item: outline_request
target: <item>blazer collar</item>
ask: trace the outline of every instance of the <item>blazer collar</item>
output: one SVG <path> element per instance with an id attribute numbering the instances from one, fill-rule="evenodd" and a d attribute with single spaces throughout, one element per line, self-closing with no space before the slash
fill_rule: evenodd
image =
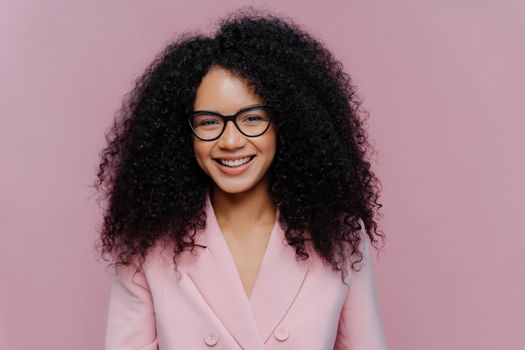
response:
<path id="1" fill-rule="evenodd" d="M 288 245 L 284 236 L 284 231 L 279 223 L 279 210 L 277 209 L 275 223 L 270 236 L 250 298 L 246 295 L 234 260 L 228 245 L 221 231 L 208 193 L 206 197 L 206 228 L 195 237 L 195 243 L 206 246 L 195 262 L 186 272 L 209 305 L 242 348 L 247 349 L 265 349 L 264 344 L 290 308 L 301 288 L 308 269 L 308 260 L 302 261 L 296 260 L 294 248 Z"/>

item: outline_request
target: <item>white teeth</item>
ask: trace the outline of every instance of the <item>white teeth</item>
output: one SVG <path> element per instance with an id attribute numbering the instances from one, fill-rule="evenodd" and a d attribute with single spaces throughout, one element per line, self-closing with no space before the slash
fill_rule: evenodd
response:
<path id="1" fill-rule="evenodd" d="M 219 160 L 221 164 L 232 167 L 239 166 L 244 164 L 250 161 L 251 157 L 247 157 L 245 158 L 234 160 L 227 160 L 221 159 Z"/>

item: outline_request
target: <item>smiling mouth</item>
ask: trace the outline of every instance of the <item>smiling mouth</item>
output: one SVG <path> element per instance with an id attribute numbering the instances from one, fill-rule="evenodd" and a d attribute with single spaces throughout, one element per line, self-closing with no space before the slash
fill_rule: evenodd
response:
<path id="1" fill-rule="evenodd" d="M 251 156 L 247 157 L 235 160 L 213 159 L 221 165 L 226 166 L 232 168 L 238 167 L 246 164 L 252 161 L 255 157 L 256 156 Z"/>

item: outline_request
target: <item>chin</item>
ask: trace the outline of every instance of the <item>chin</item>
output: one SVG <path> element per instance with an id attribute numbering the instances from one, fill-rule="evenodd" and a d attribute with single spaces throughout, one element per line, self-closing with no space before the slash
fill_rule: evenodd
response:
<path id="1" fill-rule="evenodd" d="M 232 194 L 236 194 L 255 190 L 259 187 L 264 185 L 264 177 L 252 176 L 256 174 L 251 174 L 245 178 L 237 177 L 233 177 L 229 179 L 224 177 L 219 174 L 213 174 L 216 176 L 210 176 L 214 185 L 213 186 L 218 190 L 225 193 Z"/>
<path id="2" fill-rule="evenodd" d="M 254 188 L 256 184 L 226 184 L 219 182 L 215 182 L 215 186 L 221 191 L 230 194 L 235 194 L 245 192 L 250 190 Z"/>

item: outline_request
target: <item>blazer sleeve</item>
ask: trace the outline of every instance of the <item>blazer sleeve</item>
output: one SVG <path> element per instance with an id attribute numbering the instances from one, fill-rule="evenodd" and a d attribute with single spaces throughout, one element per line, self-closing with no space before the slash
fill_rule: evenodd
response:
<path id="1" fill-rule="evenodd" d="M 132 264 L 125 266 L 119 265 L 113 273 L 108 311 L 105 344 L 105 350 L 158 350 L 158 341 L 156 331 L 155 315 L 152 297 L 148 284 L 143 271 L 136 272 L 136 264 Z"/>
<path id="2" fill-rule="evenodd" d="M 368 239 L 361 240 L 361 247 L 363 255 L 363 260 L 361 263 L 361 268 L 358 272 L 351 270 L 350 275 L 350 285 L 348 294 L 340 316 L 339 325 L 334 350 L 386 350 L 386 346 L 376 299 L 373 272 L 368 245 Z"/>

